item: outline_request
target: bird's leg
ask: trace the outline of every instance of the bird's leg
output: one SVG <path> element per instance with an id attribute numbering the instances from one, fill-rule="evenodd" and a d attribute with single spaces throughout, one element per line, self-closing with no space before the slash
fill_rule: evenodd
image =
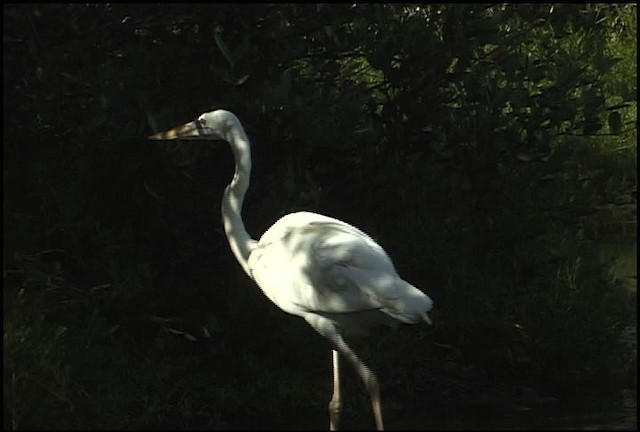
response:
<path id="1" fill-rule="evenodd" d="M 332 339 L 336 347 L 345 357 L 351 361 L 366 387 L 370 397 L 377 430 L 384 430 L 380 399 L 380 394 L 378 382 L 375 375 L 359 358 L 347 345 L 339 334 L 335 334 L 331 339 Z"/>
<path id="2" fill-rule="evenodd" d="M 337 358 L 338 354 L 336 350 L 347 358 L 354 366 L 364 383 L 370 396 L 374 414 L 376 426 L 378 430 L 384 430 L 380 401 L 380 393 L 377 379 L 375 375 L 358 357 L 349 347 L 345 342 L 333 322 L 317 314 L 307 313 L 304 317 L 310 325 L 314 327 L 320 334 L 331 341 L 334 345 L 334 394 L 329 406 L 330 416 L 330 428 L 337 427 L 337 423 L 333 423 L 337 416 L 341 404 L 336 384 L 337 368 L 338 363 Z M 337 401 L 338 410 L 332 412 L 332 404 Z"/>
<path id="3" fill-rule="evenodd" d="M 341 408 L 340 387 L 339 362 L 339 356 L 338 351 L 332 349 L 333 361 L 333 394 L 329 404 L 330 426 L 330 430 L 337 430 L 339 427 L 339 420 Z"/>

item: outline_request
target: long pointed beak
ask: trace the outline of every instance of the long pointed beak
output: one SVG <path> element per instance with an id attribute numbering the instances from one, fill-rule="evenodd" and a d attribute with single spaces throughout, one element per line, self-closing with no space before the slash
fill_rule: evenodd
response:
<path id="1" fill-rule="evenodd" d="M 148 137 L 148 139 L 153 140 L 169 140 L 183 138 L 194 138 L 202 136 L 201 129 L 197 121 L 193 121 L 183 125 L 175 127 L 171 129 L 161 132 L 159 132 Z"/>

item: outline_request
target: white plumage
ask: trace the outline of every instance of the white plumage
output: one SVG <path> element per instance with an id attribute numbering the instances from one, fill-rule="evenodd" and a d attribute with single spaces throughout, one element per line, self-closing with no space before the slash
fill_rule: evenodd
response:
<path id="1" fill-rule="evenodd" d="M 405 323 L 415 323 L 422 319 L 430 323 L 426 311 L 431 310 L 431 300 L 420 291 L 399 277 L 385 251 L 367 235 L 355 227 L 333 218 L 308 212 L 299 212 L 283 216 L 265 233 L 251 253 L 248 260 L 250 273 L 266 295 L 284 311 L 304 317 L 310 313 L 327 315 L 368 311 L 385 314 Z M 342 325 L 348 334 L 353 331 L 348 325 Z"/>
<path id="2" fill-rule="evenodd" d="M 429 297 L 399 276 L 384 249 L 358 228 L 337 219 L 309 212 L 292 213 L 281 218 L 263 234 L 259 241 L 253 240 L 246 231 L 241 216 L 242 204 L 249 184 L 251 161 L 249 141 L 237 117 L 228 111 L 216 110 L 201 115 L 197 120 L 150 137 L 152 139 L 223 139 L 230 144 L 236 160 L 236 170 L 232 181 L 225 190 L 222 201 L 222 216 L 226 234 L 233 252 L 246 273 L 255 281 L 269 299 L 284 311 L 302 317 L 322 335 L 331 341 L 334 347 L 334 393 L 329 405 L 331 430 L 337 428 L 341 406 L 339 386 L 338 359 L 336 349 L 351 361 L 363 380 L 370 395 L 377 428 L 383 430 L 383 424 L 377 379 L 343 340 L 342 334 L 358 336 L 366 334 L 370 327 L 380 324 L 393 325 L 399 322 L 410 324 L 422 321 L 432 324 L 428 314 L 434 304 Z"/>

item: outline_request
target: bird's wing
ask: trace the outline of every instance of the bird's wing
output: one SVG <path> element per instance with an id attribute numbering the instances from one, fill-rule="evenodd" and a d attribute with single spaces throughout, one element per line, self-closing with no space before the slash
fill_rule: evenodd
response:
<path id="1" fill-rule="evenodd" d="M 378 310 L 402 322 L 415 322 L 421 319 L 429 320 L 426 314 L 431 308 L 431 300 L 423 293 L 399 277 L 385 251 L 367 235 L 355 227 L 336 219 L 312 213 L 301 212 L 288 215 L 282 218 L 264 234 L 249 261 L 254 279 L 270 299 L 287 312 L 302 315 L 309 312 L 324 313 L 352 313 L 361 311 Z"/>
<path id="2" fill-rule="evenodd" d="M 423 319 L 429 321 L 426 313 L 432 308 L 432 302 L 425 294 L 399 277 L 390 259 L 384 250 L 368 236 L 350 225 L 329 223 L 322 226 L 323 233 L 314 244 L 315 264 L 311 272 L 316 290 L 329 292 L 342 297 L 348 296 L 354 299 L 355 312 L 360 304 L 367 305 L 403 322 L 414 323 Z M 322 310 L 324 304 L 319 304 L 320 312 L 333 312 L 330 310 Z"/>

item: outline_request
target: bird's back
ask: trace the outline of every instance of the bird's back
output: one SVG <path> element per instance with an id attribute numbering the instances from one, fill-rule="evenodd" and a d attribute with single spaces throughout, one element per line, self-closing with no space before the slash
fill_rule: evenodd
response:
<path id="1" fill-rule="evenodd" d="M 265 294 L 282 309 L 295 315 L 304 316 L 309 313 L 318 314 L 330 319 L 348 332 L 361 335 L 371 326 L 378 324 L 393 324 L 395 320 L 407 323 L 430 322 L 427 314 L 432 308 L 432 300 L 419 290 L 399 277 L 388 255 L 377 243 L 359 229 L 339 220 L 310 212 L 299 212 L 284 216 L 265 232 L 249 259 L 251 274 Z"/>

